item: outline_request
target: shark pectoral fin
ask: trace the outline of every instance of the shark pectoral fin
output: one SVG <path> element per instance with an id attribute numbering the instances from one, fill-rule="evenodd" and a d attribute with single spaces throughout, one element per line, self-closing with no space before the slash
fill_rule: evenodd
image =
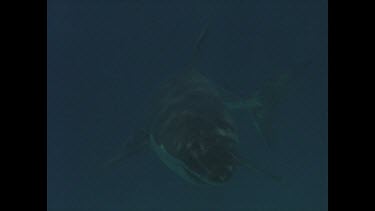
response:
<path id="1" fill-rule="evenodd" d="M 271 179 L 276 182 L 281 183 L 283 182 L 283 178 L 281 176 L 275 175 L 261 167 L 253 163 L 248 160 L 246 160 L 238 155 L 233 155 L 233 156 L 237 161 L 239 164 L 255 172 L 262 174 L 267 177 Z"/>
<path id="2" fill-rule="evenodd" d="M 106 168 L 118 166 L 118 165 L 139 154 L 147 148 L 149 144 L 149 136 L 148 132 L 147 132 L 143 130 L 139 131 L 131 138 L 121 146 L 117 148 L 110 159 L 101 164 L 101 168 Z"/>
<path id="3" fill-rule="evenodd" d="M 264 169 L 254 165 L 254 164 L 247 161 L 243 161 L 243 166 L 245 166 L 247 168 L 262 174 L 272 179 L 273 181 L 281 183 L 282 181 L 283 183 L 283 178 L 281 176 L 275 175 L 269 172 Z"/>

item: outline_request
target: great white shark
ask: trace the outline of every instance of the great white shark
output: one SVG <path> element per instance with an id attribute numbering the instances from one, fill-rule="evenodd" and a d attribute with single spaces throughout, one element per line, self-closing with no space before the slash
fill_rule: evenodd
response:
<path id="1" fill-rule="evenodd" d="M 235 121 L 231 114 L 233 110 L 244 110 L 252 114 L 254 126 L 264 140 L 269 144 L 272 140 L 272 127 L 271 116 L 275 106 L 279 103 L 281 98 L 285 93 L 286 88 L 295 71 L 289 71 L 279 75 L 249 97 L 245 98 L 227 98 L 229 92 L 220 87 L 196 69 L 195 64 L 197 53 L 203 40 L 206 36 L 206 26 L 198 38 L 192 61 L 186 71 L 170 80 L 162 86 L 159 96 L 154 104 L 154 110 L 149 126 L 143 130 L 142 135 L 125 146 L 125 151 L 109 162 L 112 163 L 120 161 L 148 147 L 152 149 L 161 161 L 170 169 L 182 178 L 194 184 L 218 185 L 229 181 L 238 167 L 245 167 L 264 174 L 280 182 L 282 177 L 275 176 L 267 171 L 244 158 L 238 151 L 240 142 Z"/>
<path id="2" fill-rule="evenodd" d="M 267 127 L 266 112 L 263 104 L 261 95 L 257 94 L 247 99 L 227 100 L 221 89 L 201 73 L 195 70 L 191 70 L 174 79 L 162 89 L 163 96 L 159 100 L 154 119 L 149 130 L 147 138 L 150 146 L 164 164 L 181 177 L 190 182 L 196 184 L 205 184 L 216 185 L 224 183 L 230 179 L 238 166 L 244 166 L 266 174 L 275 180 L 281 179 L 269 173 L 245 159 L 238 152 L 238 146 L 239 142 L 237 128 L 234 120 L 231 114 L 231 110 L 244 109 L 254 114 L 254 125 L 261 135 L 263 132 L 263 126 Z"/>

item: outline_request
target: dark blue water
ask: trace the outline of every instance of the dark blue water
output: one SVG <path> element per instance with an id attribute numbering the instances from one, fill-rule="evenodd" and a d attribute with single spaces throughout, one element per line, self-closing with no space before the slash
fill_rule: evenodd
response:
<path id="1" fill-rule="evenodd" d="M 315 0 L 210 1 L 126 0 L 48 0 L 48 187 L 48 211 L 83 210 L 138 210 L 205 211 L 212 210 L 319 211 L 328 209 L 328 122 L 327 25 L 327 1 Z M 299 69 L 300 74 L 291 81 L 288 92 L 276 110 L 274 118 L 275 131 L 277 135 L 277 147 L 270 150 L 257 134 L 252 124 L 251 116 L 247 112 L 235 114 L 239 131 L 241 151 L 254 162 L 284 178 L 284 184 L 277 183 L 262 175 L 244 168 L 239 169 L 229 183 L 219 187 L 197 187 L 185 182 L 164 166 L 153 152 L 146 151 L 118 165 L 103 168 L 103 164 L 117 154 L 121 147 L 135 131 L 143 127 L 146 113 L 150 110 L 149 100 L 155 93 L 155 89 L 171 76 L 184 71 L 189 64 L 193 53 L 194 43 L 207 22 L 210 22 L 205 39 L 202 43 L 196 68 L 220 86 L 241 96 L 248 96 L 269 79 L 291 69 Z"/>

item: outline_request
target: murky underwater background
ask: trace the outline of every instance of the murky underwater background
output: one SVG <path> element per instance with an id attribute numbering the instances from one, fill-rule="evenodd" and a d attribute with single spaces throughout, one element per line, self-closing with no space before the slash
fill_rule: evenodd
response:
<path id="1" fill-rule="evenodd" d="M 48 137 L 47 202 L 49 211 L 84 210 L 109 210 L 212 211 L 250 210 L 261 211 L 323 211 L 328 209 L 328 122 L 327 19 L 327 1 L 315 0 L 261 0 L 254 1 L 140 0 L 48 0 L 48 61 Z M 276 110 L 274 119 L 277 141 L 276 147 L 270 149 L 261 141 L 252 124 L 251 114 L 244 112 L 235 113 L 240 139 L 241 152 L 252 161 L 284 178 L 284 183 L 277 183 L 262 175 L 240 167 L 229 183 L 219 187 L 198 187 L 190 185 L 166 168 L 150 149 L 115 166 L 103 167 L 103 163 L 115 156 L 131 135 L 145 125 L 145 116 L 150 108 L 149 100 L 155 94 L 154 90 L 171 76 L 183 71 L 191 60 L 194 43 L 208 21 L 209 27 L 200 51 L 197 69 L 220 86 L 240 96 L 249 96 L 268 79 L 292 68 L 301 69 L 297 77 L 291 82 L 288 93 Z"/>

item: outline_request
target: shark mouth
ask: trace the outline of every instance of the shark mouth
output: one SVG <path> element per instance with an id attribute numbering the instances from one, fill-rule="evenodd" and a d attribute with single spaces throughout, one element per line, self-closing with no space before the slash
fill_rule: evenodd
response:
<path id="1" fill-rule="evenodd" d="M 189 159 L 184 162 L 186 167 L 185 169 L 187 173 L 194 181 L 198 181 L 199 183 L 220 184 L 226 182 L 231 178 L 236 164 L 236 160 L 234 154 L 231 150 L 220 147 L 214 146 L 216 147 L 210 147 L 205 154 L 198 154 L 195 150 L 190 153 Z"/>

